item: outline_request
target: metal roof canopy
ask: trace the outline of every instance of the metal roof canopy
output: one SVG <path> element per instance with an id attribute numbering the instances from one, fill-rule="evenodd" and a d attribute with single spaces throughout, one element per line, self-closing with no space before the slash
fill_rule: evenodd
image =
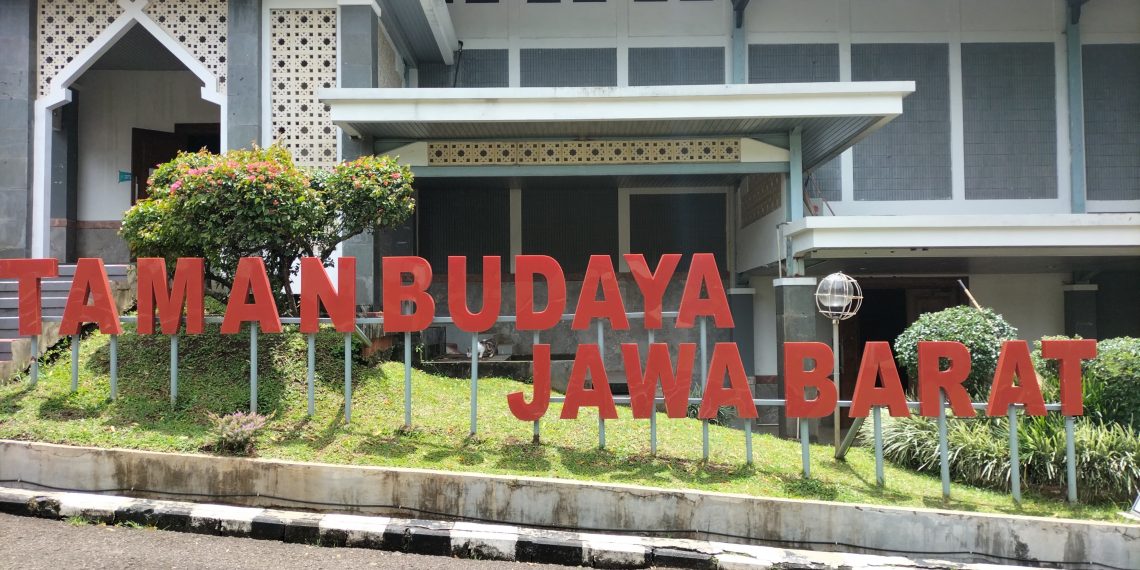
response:
<path id="1" fill-rule="evenodd" d="M 353 88 L 321 89 L 318 98 L 329 107 L 332 121 L 352 136 L 370 136 L 384 140 L 422 141 L 441 140 L 478 140 L 659 138 L 782 135 L 800 127 L 804 170 L 808 172 L 835 157 L 903 112 L 903 98 L 916 90 L 914 81 L 629 87 L 414 89 L 369 89 Z"/>

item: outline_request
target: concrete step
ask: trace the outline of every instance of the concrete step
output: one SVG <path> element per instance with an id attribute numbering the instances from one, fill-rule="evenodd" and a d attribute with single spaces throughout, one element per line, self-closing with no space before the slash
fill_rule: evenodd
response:
<path id="1" fill-rule="evenodd" d="M 11 353 L 12 349 L 11 345 L 14 340 L 5 338 L 0 340 L 0 361 L 7 361 L 11 360 Z"/>
<path id="2" fill-rule="evenodd" d="M 50 279 L 41 281 L 41 288 L 43 292 L 56 291 L 69 291 L 72 281 L 69 279 Z M 14 280 L 0 280 L 0 296 L 6 297 L 13 296 L 18 293 L 18 282 Z M 126 275 L 109 275 L 109 280 L 113 283 L 122 283 L 126 282 Z"/>
<path id="3" fill-rule="evenodd" d="M 109 277 L 120 276 L 126 276 L 128 271 L 129 265 L 125 264 L 108 264 L 104 266 Z M 59 265 L 59 275 L 62 277 L 69 277 L 74 275 L 76 265 L 73 264 Z"/>
<path id="4" fill-rule="evenodd" d="M 41 298 L 41 307 L 44 309 L 56 308 L 61 309 L 65 306 L 67 300 L 66 296 L 46 296 Z M 10 297 L 0 296 L 0 314 L 4 314 L 6 309 L 14 310 L 18 308 L 18 298 L 14 296 Z"/>

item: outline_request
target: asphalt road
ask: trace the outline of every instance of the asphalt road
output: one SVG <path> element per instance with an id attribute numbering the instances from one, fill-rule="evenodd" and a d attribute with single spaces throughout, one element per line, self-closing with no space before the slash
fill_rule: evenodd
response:
<path id="1" fill-rule="evenodd" d="M 70 568 L 257 569 L 296 568 L 345 570 L 355 568 L 406 570 L 467 569 L 564 570 L 568 567 L 506 562 L 468 560 L 352 548 L 333 548 L 241 538 L 220 537 L 149 529 L 94 525 L 75 526 L 67 522 L 0 514 L 0 567 L 26 570 Z"/>

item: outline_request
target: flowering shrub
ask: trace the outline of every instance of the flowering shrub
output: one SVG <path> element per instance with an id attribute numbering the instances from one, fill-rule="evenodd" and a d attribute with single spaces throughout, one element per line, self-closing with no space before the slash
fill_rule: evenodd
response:
<path id="1" fill-rule="evenodd" d="M 988 394 L 1003 341 L 1017 338 L 1017 330 L 1000 315 L 987 308 L 979 310 L 968 306 L 958 306 L 936 312 L 923 314 L 895 340 L 894 350 L 898 360 L 905 368 L 909 377 L 913 379 L 917 378 L 917 343 L 921 341 L 957 341 L 965 344 L 971 355 L 971 372 L 964 384 L 973 397 L 984 400 Z"/>
<path id="2" fill-rule="evenodd" d="M 149 180 L 151 197 L 141 200 L 124 215 L 121 233 L 136 256 L 164 257 L 171 263 L 178 257 L 203 257 L 209 280 L 228 289 L 240 257 L 262 256 L 283 310 L 293 310 L 293 296 L 288 284 L 295 262 L 302 256 L 317 256 L 327 263 L 338 243 L 366 231 L 400 224 L 414 212 L 412 172 L 389 157 L 364 157 L 337 165 L 331 171 L 296 168 L 288 151 L 278 145 L 263 149 L 235 150 L 219 156 L 205 152 L 179 154 L 174 160 L 159 166 Z M 227 291 L 217 291 L 220 299 Z"/>
<path id="3" fill-rule="evenodd" d="M 216 432 L 216 449 L 219 453 L 252 454 L 257 433 L 267 422 L 267 417 L 254 413 L 235 412 L 224 416 L 219 416 L 212 413 L 209 416 L 215 427 Z"/>

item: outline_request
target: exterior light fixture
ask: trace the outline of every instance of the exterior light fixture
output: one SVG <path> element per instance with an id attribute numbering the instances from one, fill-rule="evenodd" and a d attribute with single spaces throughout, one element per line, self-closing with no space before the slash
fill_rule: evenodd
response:
<path id="1" fill-rule="evenodd" d="M 839 346 L 839 321 L 848 319 L 856 314 L 861 307 L 863 296 L 861 288 L 856 280 L 840 271 L 826 276 L 819 282 L 815 295 L 817 308 L 821 314 L 832 321 L 833 335 L 833 381 L 838 396 L 840 387 L 839 373 L 840 369 Z M 837 455 L 840 449 L 840 409 L 837 405 L 833 414 L 834 430 L 834 443 Z"/>

